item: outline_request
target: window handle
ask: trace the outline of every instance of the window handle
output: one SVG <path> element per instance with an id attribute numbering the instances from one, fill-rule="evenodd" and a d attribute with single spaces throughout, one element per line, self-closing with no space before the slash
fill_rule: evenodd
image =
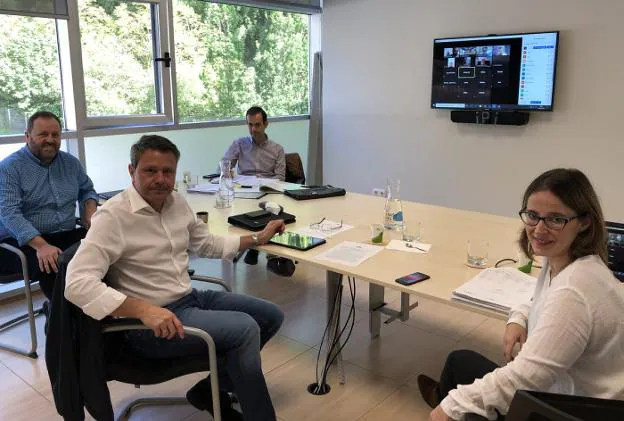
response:
<path id="1" fill-rule="evenodd" d="M 165 66 L 165 67 L 169 68 L 170 66 L 171 60 L 172 60 L 169 53 L 165 51 L 164 56 L 165 57 L 158 57 L 153 60 L 156 62 L 164 62 Z"/>

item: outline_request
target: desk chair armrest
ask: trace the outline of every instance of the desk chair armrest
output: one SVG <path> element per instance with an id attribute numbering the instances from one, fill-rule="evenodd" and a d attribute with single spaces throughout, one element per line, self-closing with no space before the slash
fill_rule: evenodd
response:
<path id="1" fill-rule="evenodd" d="M 28 271 L 28 266 L 26 257 L 24 253 L 20 249 L 9 244 L 4 243 L 0 242 L 0 248 L 3 248 L 15 254 L 19 257 L 21 263 L 22 269 L 22 273 L 25 282 L 30 282 Z"/>
<path id="2" fill-rule="evenodd" d="M 210 368 L 210 375 L 214 413 L 214 420 L 221 420 L 221 416 L 219 400 L 219 394 L 216 347 L 213 340 L 209 334 L 200 329 L 191 327 L 183 326 L 185 335 L 194 336 L 199 338 L 205 342 L 208 348 L 208 353 Z M 102 322 L 102 333 L 132 330 L 150 330 L 150 328 L 143 324 L 140 320 L 129 318 L 120 318 L 107 320 Z"/>
<path id="3" fill-rule="evenodd" d="M 194 280 L 205 282 L 212 283 L 219 285 L 224 288 L 227 292 L 232 292 L 231 287 L 228 285 L 223 281 L 217 278 L 207 276 L 195 275 L 191 275 L 191 279 Z"/>

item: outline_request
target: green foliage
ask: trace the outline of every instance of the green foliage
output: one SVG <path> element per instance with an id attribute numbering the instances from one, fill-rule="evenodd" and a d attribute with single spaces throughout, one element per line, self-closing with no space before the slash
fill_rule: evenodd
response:
<path id="1" fill-rule="evenodd" d="M 25 125 L 25 117 L 40 109 L 45 109 L 62 116 L 60 88 L 60 78 L 55 30 L 53 21 L 46 19 L 25 18 L 20 16 L 0 15 L 0 134 L 22 132 Z"/>
<path id="2" fill-rule="evenodd" d="M 308 108 L 308 16 L 247 7 L 217 4 L 199 0 L 173 0 L 178 114 L 183 122 L 241 118 L 250 105 L 263 105 L 270 115 L 307 114 Z M 82 53 L 88 116 L 156 113 L 151 16 L 151 5 L 114 0 L 79 0 Z M 37 109 L 46 109 L 62 115 L 58 58 L 54 25 L 52 20 L 0 15 L 0 114 L 5 114 L 9 108 L 26 117 Z M 0 115 L 0 127 L 8 127 L 8 122 L 1 120 L 6 116 Z"/>

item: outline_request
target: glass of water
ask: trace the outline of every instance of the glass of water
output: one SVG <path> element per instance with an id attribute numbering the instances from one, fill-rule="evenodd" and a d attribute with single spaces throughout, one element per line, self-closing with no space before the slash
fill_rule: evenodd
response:
<path id="1" fill-rule="evenodd" d="M 422 236 L 421 233 L 421 222 L 412 222 L 407 224 L 403 226 L 402 239 L 403 241 L 411 243 L 420 241 Z"/>
<path id="2" fill-rule="evenodd" d="M 489 242 L 482 240 L 468 240 L 466 246 L 467 256 L 467 260 L 466 264 L 471 267 L 480 268 L 485 268 L 488 262 Z"/>

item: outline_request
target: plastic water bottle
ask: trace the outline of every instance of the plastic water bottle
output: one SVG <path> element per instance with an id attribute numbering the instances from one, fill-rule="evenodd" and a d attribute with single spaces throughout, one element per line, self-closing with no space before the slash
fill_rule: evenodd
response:
<path id="1" fill-rule="evenodd" d="M 219 188 L 217 192 L 215 206 L 217 208 L 227 208 L 231 207 L 235 196 L 234 190 L 233 173 L 231 167 L 231 161 L 224 159 L 219 162 L 221 173 L 219 183 Z"/>
<path id="2" fill-rule="evenodd" d="M 402 205 L 400 197 L 400 180 L 394 180 L 388 179 L 386 189 L 386 200 L 384 216 L 384 228 L 391 230 L 402 231 L 404 227 Z"/>

